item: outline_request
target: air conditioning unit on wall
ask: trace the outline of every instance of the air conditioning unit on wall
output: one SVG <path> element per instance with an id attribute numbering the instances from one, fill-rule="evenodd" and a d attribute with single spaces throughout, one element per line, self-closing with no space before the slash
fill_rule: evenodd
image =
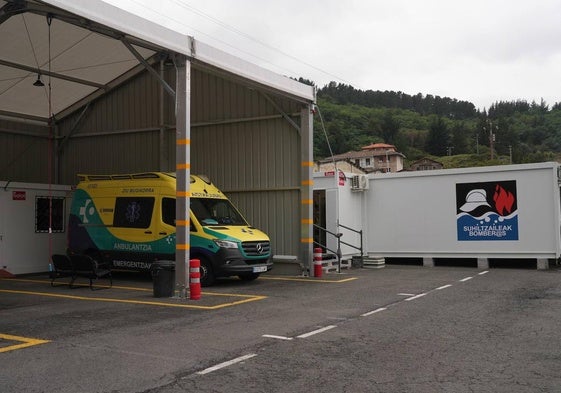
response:
<path id="1" fill-rule="evenodd" d="M 351 179 L 351 190 L 358 191 L 363 191 L 368 189 L 369 183 L 368 177 L 365 175 L 354 175 Z"/>

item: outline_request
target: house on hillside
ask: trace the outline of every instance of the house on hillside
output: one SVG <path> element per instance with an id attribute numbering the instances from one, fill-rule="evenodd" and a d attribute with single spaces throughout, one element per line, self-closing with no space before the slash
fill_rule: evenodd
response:
<path id="1" fill-rule="evenodd" d="M 410 168 L 409 169 L 410 171 L 431 170 L 443 169 L 445 167 L 442 163 L 432 159 L 425 157 L 410 164 Z"/>
<path id="2" fill-rule="evenodd" d="M 329 158 L 314 162 L 314 172 L 334 172 L 335 168 L 345 173 L 358 174 L 365 174 L 366 172 L 361 168 L 357 166 L 353 163 L 347 160 L 338 161 Z"/>
<path id="3" fill-rule="evenodd" d="M 348 163 L 364 173 L 380 172 L 378 173 L 398 172 L 402 170 L 405 156 L 401 153 L 397 151 L 396 146 L 383 143 L 376 143 L 362 147 L 360 151 L 350 151 L 346 153 L 336 155 L 331 158 L 320 161 L 317 163 L 315 171 L 318 172 L 326 171 L 327 165 L 331 165 L 333 169 L 333 162 L 336 162 L 339 169 L 339 163 Z M 355 172 L 348 171 L 352 173 L 362 173 L 355 170 Z"/>

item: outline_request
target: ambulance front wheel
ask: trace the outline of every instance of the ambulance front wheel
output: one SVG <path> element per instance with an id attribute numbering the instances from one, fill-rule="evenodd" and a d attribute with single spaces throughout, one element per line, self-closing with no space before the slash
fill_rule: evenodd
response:
<path id="1" fill-rule="evenodd" d="M 200 277 L 201 287 L 205 287 L 213 285 L 215 281 L 215 277 L 210 262 L 204 257 L 194 257 L 200 260 Z"/>

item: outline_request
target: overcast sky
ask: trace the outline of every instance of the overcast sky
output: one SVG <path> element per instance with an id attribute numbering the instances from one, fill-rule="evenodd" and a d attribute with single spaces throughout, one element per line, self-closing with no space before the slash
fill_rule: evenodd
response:
<path id="1" fill-rule="evenodd" d="M 104 0 L 143 15 L 221 49 L 284 75 L 310 79 L 320 87 L 332 81 L 348 84 L 360 89 L 401 91 L 413 95 L 418 93 L 445 96 L 473 102 L 479 109 L 487 108 L 496 101 L 521 99 L 538 102 L 543 98 L 550 106 L 561 101 L 561 0 L 461 0 L 267 0 Z"/>

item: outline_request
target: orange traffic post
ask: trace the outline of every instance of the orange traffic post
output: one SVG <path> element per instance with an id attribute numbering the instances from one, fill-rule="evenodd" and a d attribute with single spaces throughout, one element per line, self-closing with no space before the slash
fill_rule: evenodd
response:
<path id="1" fill-rule="evenodd" d="M 190 300 L 199 300 L 201 297 L 201 293 L 200 270 L 200 259 L 191 259 L 189 262 L 189 282 Z"/>
<path id="2" fill-rule="evenodd" d="M 323 269 L 322 262 L 322 256 L 323 250 L 320 248 L 314 248 L 314 258 L 313 256 L 314 262 L 314 277 L 316 277 L 321 278 Z"/>

